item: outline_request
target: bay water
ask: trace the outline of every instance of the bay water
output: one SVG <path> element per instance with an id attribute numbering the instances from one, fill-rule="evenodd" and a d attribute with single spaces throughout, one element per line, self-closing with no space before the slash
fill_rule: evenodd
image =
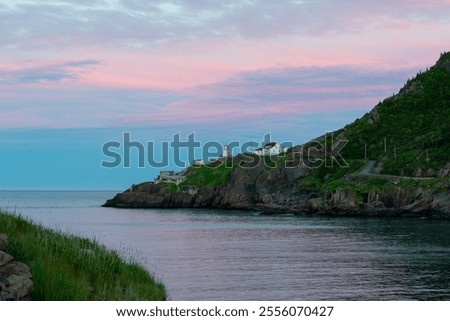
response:
<path id="1" fill-rule="evenodd" d="M 125 259 L 137 261 L 165 284 L 171 300 L 450 300 L 450 221 L 415 219 L 296 216 L 262 216 L 255 212 L 182 209 L 117 209 L 100 207 L 106 200 L 114 196 L 115 191 L 0 191 L 0 208 L 23 216 L 45 226 L 67 233 L 91 238 L 120 253 Z"/>

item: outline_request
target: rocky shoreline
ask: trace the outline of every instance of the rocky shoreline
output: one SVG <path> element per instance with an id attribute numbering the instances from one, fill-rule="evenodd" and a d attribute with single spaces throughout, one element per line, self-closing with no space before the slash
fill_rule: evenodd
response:
<path id="1" fill-rule="evenodd" d="M 355 201 L 355 191 L 339 188 L 333 192 L 324 193 L 293 189 L 287 184 L 274 188 L 270 183 L 270 179 L 264 181 L 256 179 L 252 182 L 248 181 L 249 175 L 243 175 L 238 168 L 227 186 L 206 187 L 193 194 L 178 191 L 176 192 L 170 191 L 159 185 L 149 182 L 133 186 L 133 188 L 118 194 L 103 205 L 105 207 L 128 208 L 202 208 L 257 211 L 265 215 L 284 214 L 307 215 L 356 216 L 379 217 L 403 217 L 445 219 L 450 219 L 450 192 L 437 193 L 433 190 L 419 189 L 406 189 L 393 186 L 389 189 L 380 192 L 373 189 L 363 196 L 363 200 Z"/>
<path id="2" fill-rule="evenodd" d="M 314 215 L 356 217 L 358 216 L 373 217 L 394 217 L 417 218 L 450 219 L 450 209 L 442 203 L 442 200 L 429 198 L 400 207 L 385 207 L 384 203 L 378 201 L 371 203 L 359 203 L 352 200 L 346 200 L 336 203 L 332 200 L 326 201 L 322 198 L 309 198 L 309 195 L 305 195 L 305 201 L 290 205 L 269 203 L 241 204 L 224 204 L 214 199 L 207 199 L 203 194 L 197 198 L 185 193 L 179 192 L 173 193 L 167 192 L 162 189 L 153 193 L 141 192 L 132 192 L 130 191 L 118 194 L 103 205 L 105 207 L 128 208 L 194 208 L 257 211 L 262 215 L 283 215 L 287 214 L 300 215 Z M 213 194 L 220 193 L 214 189 Z"/>

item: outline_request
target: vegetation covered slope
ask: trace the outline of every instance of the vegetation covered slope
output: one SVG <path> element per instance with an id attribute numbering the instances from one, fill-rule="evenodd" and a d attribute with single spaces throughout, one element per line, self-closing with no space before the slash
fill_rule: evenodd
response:
<path id="1" fill-rule="evenodd" d="M 419 73 L 412 79 L 408 80 L 399 93 L 381 102 L 368 114 L 337 132 L 341 137 L 345 137 L 350 141 L 342 153 L 345 159 L 360 159 L 365 158 L 382 161 L 381 173 L 405 176 L 437 176 L 439 169 L 443 168 L 449 161 L 450 151 L 450 53 L 444 53 L 433 67 L 426 71 Z"/>
<path id="2" fill-rule="evenodd" d="M 330 149 L 332 145 L 331 136 L 335 140 L 344 139 L 348 141 L 344 148 L 339 152 L 349 167 L 334 166 L 328 167 L 324 166 L 314 169 L 300 181 L 300 186 L 309 189 L 332 191 L 339 187 L 352 188 L 365 192 L 372 188 L 382 189 L 391 185 L 386 175 L 398 176 L 399 186 L 414 188 L 421 187 L 443 189 L 448 183 L 448 175 L 450 163 L 450 53 L 444 53 L 433 67 L 423 72 L 418 73 L 413 79 L 408 80 L 399 93 L 386 99 L 364 116 L 327 137 L 330 141 L 325 144 L 323 137 L 318 140 Z M 367 174 L 376 175 L 361 177 L 361 172 L 370 159 L 374 165 Z M 416 178 L 430 178 L 429 180 L 411 179 L 407 177 Z"/>
<path id="3" fill-rule="evenodd" d="M 30 267 L 33 278 L 33 286 L 32 299 L 41 301 L 70 300 L 166 300 L 165 286 L 155 281 L 149 273 L 136 264 L 124 262 L 117 254 L 89 240 L 77 237 L 64 235 L 44 228 L 29 222 L 19 217 L 0 212 L 0 233 L 5 233 L 9 240 L 9 253 L 18 260 L 25 263 Z"/>

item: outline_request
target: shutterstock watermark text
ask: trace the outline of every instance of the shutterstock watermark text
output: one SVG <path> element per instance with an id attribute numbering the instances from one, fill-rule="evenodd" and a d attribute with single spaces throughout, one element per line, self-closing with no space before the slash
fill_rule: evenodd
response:
<path id="1" fill-rule="evenodd" d="M 262 142 L 250 141 L 232 141 L 225 144 L 212 140 L 203 143 L 197 140 L 194 132 L 182 138 L 180 133 L 176 133 L 170 141 L 163 141 L 157 144 L 154 140 L 142 141 L 133 140 L 130 132 L 124 132 L 121 141 L 109 141 L 104 143 L 102 147 L 103 160 L 101 166 L 105 168 L 115 168 L 119 167 L 128 168 L 134 167 L 143 168 L 149 166 L 153 168 L 165 168 L 170 165 L 174 165 L 180 168 L 185 168 L 192 165 L 205 166 L 209 165 L 230 167 L 237 166 L 250 168 L 259 166 L 262 162 L 269 167 L 276 167 L 282 164 L 286 167 L 306 166 L 310 168 L 339 166 L 340 167 L 349 167 L 341 153 L 348 141 L 343 139 L 334 140 L 332 132 L 327 134 L 319 140 L 309 142 L 303 145 L 293 147 L 293 142 L 273 142 L 270 133 L 264 135 Z"/>

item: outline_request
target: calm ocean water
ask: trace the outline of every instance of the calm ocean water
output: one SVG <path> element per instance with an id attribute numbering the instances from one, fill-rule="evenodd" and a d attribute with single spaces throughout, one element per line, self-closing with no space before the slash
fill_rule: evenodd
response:
<path id="1" fill-rule="evenodd" d="M 105 245 L 118 251 L 126 258 L 133 258 L 150 270 L 160 280 L 166 284 L 171 300 L 450 300 L 450 221 L 437 221 L 413 219 L 384 219 L 334 218 L 283 216 L 262 216 L 248 212 L 229 212 L 213 210 L 137 210 L 101 208 L 102 203 L 116 192 L 0 191 L 0 208 L 15 212 L 42 224 L 65 232 L 94 238 Z"/>

